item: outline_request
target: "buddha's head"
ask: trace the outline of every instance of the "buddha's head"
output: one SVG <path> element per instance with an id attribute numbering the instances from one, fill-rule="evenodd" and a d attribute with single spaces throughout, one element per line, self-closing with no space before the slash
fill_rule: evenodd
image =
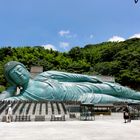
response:
<path id="1" fill-rule="evenodd" d="M 22 86 L 26 85 L 29 81 L 30 77 L 30 74 L 26 68 L 22 63 L 15 61 L 11 61 L 9 62 L 6 64 L 5 64 L 4 68 L 5 72 L 5 76 L 8 82 L 13 85 Z"/>

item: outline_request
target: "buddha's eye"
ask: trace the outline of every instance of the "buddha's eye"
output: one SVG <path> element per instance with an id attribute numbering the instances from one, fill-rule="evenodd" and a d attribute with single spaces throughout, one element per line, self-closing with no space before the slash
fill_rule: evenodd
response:
<path id="1" fill-rule="evenodd" d="M 16 69 L 20 72 L 22 72 L 22 69 L 20 68 Z"/>

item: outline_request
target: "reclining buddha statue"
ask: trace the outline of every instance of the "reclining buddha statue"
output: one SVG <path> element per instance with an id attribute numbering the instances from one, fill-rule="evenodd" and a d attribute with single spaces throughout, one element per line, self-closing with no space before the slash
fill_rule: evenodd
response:
<path id="1" fill-rule="evenodd" d="M 11 61 L 6 64 L 5 64 L 4 68 L 5 76 L 7 80 L 12 86 L 7 89 L 7 90 L 2 92 L 0 95 L 0 100 L 5 100 L 16 101 L 20 100 L 29 101 L 49 101 L 47 100 L 56 101 L 80 101 L 83 103 L 94 104 L 99 103 L 103 104 L 104 103 L 125 102 L 132 103 L 136 103 L 140 102 L 140 92 L 131 89 L 127 87 L 122 86 L 118 83 L 104 82 L 101 80 L 93 76 L 71 73 L 55 71 L 47 71 L 37 75 L 33 80 L 30 75 L 30 74 L 26 68 L 22 63 L 14 61 Z M 19 86 L 20 90 L 19 94 L 16 94 L 17 88 Z"/>

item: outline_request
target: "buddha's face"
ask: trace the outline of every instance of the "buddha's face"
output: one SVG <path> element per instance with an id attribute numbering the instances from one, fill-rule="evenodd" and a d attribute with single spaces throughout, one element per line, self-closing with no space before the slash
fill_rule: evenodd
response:
<path id="1" fill-rule="evenodd" d="M 30 76 L 29 71 L 28 73 L 27 69 L 20 65 L 15 66 L 12 70 L 11 68 L 9 75 L 14 82 L 15 83 L 18 85 L 22 86 L 26 84 L 27 83 L 28 83 Z"/>

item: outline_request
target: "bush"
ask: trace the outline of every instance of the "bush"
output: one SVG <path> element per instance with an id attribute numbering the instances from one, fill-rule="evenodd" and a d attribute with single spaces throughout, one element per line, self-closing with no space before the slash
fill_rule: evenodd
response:
<path id="1" fill-rule="evenodd" d="M 5 90 L 5 87 L 0 85 L 0 93 Z"/>

